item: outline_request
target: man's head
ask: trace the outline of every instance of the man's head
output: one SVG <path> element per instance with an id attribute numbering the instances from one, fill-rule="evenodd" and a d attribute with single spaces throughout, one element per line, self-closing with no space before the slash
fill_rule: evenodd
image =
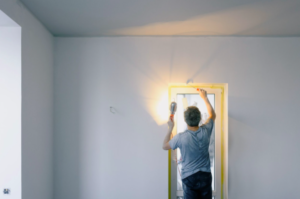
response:
<path id="1" fill-rule="evenodd" d="M 185 112 L 184 113 L 184 117 L 186 122 L 188 126 L 194 127 L 199 126 L 199 123 L 201 119 L 201 114 L 198 108 L 194 106 L 189 106 Z"/>

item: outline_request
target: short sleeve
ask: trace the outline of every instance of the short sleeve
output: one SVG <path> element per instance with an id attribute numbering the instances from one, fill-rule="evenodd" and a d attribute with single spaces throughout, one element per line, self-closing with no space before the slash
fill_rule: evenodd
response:
<path id="1" fill-rule="evenodd" d="M 206 122 L 203 126 L 202 124 L 202 127 L 205 128 L 209 136 L 211 135 L 213 129 L 214 123 L 214 121 L 210 118 L 207 123 Z"/>
<path id="2" fill-rule="evenodd" d="M 178 134 L 174 136 L 169 142 L 170 147 L 174 150 L 179 147 L 180 139 L 179 140 L 180 136 L 179 134 Z"/>

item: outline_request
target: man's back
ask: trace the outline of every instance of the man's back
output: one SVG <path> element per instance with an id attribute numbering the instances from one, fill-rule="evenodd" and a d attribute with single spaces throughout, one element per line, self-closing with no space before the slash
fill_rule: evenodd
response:
<path id="1" fill-rule="evenodd" d="M 208 123 L 199 127 L 197 131 L 186 130 L 185 132 L 178 134 L 169 142 L 170 145 L 173 150 L 179 148 L 181 152 L 182 158 L 182 179 L 183 179 L 199 171 L 210 172 L 210 167 L 209 150 L 208 150 L 213 127 L 213 120 L 210 119 Z"/>

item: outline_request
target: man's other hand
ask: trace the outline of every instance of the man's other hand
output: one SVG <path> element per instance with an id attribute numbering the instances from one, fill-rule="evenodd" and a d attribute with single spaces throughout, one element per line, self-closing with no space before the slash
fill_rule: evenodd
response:
<path id="1" fill-rule="evenodd" d="M 207 97 L 207 92 L 205 90 L 201 89 L 199 90 L 199 94 L 202 99 L 206 99 Z"/>

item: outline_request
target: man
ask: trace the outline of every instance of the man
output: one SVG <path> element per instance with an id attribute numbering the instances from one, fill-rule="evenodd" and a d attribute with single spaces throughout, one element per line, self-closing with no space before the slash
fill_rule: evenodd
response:
<path id="1" fill-rule="evenodd" d="M 185 132 L 178 134 L 171 140 L 170 139 L 171 134 L 174 127 L 174 123 L 170 117 L 168 123 L 169 129 L 163 143 L 163 149 L 167 150 L 179 148 L 181 150 L 182 158 L 182 178 L 184 195 L 184 199 L 212 199 L 212 189 L 211 185 L 212 181 L 212 177 L 210 169 L 209 144 L 216 115 L 207 97 L 206 90 L 200 89 L 199 93 L 201 98 L 203 99 L 206 105 L 208 112 L 209 116 L 207 120 L 203 125 L 199 127 L 199 123 L 201 119 L 201 114 L 198 108 L 194 106 L 188 107 L 184 114 L 185 121 L 187 124 L 187 129 Z"/>

